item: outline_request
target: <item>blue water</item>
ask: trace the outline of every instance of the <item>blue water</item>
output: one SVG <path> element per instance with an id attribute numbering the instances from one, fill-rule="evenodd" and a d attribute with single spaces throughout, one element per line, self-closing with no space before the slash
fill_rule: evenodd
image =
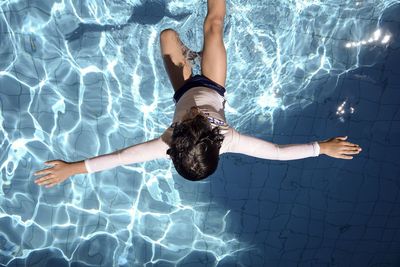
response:
<path id="1" fill-rule="evenodd" d="M 202 25 L 206 11 L 205 1 L 41 1 L 23 1 L 1 0 L 0 5 L 0 111 L 1 170 L 0 191 L 0 265 L 13 266 L 191 266 L 400 266 L 400 175 L 399 144 L 400 130 L 400 41 L 400 1 L 389 0 L 283 1 L 228 1 L 224 37 L 228 60 L 226 116 L 229 124 L 241 132 L 280 144 L 307 142 L 345 135 L 364 150 L 351 161 L 322 157 L 291 161 L 269 161 L 236 154 L 223 154 L 217 172 L 202 182 L 193 183 L 180 177 L 169 160 L 159 160 L 117 168 L 89 175 L 77 175 L 51 189 L 36 186 L 33 172 L 46 167 L 42 162 L 53 159 L 76 161 L 106 153 L 157 137 L 171 124 L 174 110 L 173 92 L 160 56 L 159 33 L 166 28 L 176 28 L 186 46 L 198 52 L 202 47 Z"/>

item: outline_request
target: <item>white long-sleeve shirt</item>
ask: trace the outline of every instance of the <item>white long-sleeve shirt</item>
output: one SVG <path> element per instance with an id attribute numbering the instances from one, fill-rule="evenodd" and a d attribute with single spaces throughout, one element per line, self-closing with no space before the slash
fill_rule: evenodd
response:
<path id="1" fill-rule="evenodd" d="M 292 160 L 318 156 L 320 152 L 320 148 L 317 142 L 312 142 L 305 144 L 299 144 L 279 145 L 257 138 L 247 135 L 241 134 L 227 124 L 225 119 L 224 108 L 226 99 L 215 91 L 206 87 L 197 87 L 189 90 L 181 97 L 177 103 L 172 124 L 160 137 L 113 152 L 109 154 L 102 155 L 85 160 L 86 170 L 90 173 L 112 168 L 118 166 L 148 161 L 163 158 L 169 159 L 169 155 L 165 153 L 169 147 L 171 140 L 174 124 L 179 123 L 184 115 L 189 111 L 192 106 L 197 106 L 208 118 L 212 126 L 220 128 L 220 133 L 225 136 L 220 149 L 220 155 L 224 153 L 239 153 L 259 158 L 277 160 Z"/>

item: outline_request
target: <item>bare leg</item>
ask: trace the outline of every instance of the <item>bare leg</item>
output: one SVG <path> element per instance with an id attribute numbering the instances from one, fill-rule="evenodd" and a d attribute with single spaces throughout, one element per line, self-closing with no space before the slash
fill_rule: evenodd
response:
<path id="1" fill-rule="evenodd" d="M 192 64 L 189 62 L 200 54 L 196 53 L 187 48 L 181 41 L 177 32 L 171 29 L 166 29 L 161 32 L 160 36 L 160 40 L 161 52 L 164 63 L 165 68 L 167 72 L 172 85 L 176 92 L 184 83 L 187 80 L 192 76 Z"/>
<path id="2" fill-rule="evenodd" d="M 225 0 L 208 0 L 208 11 L 204 23 L 204 40 L 202 60 L 201 64 L 202 74 L 220 85 L 225 86 L 227 66 L 226 50 L 225 49 L 223 39 L 223 35 L 224 19 L 226 7 Z"/>

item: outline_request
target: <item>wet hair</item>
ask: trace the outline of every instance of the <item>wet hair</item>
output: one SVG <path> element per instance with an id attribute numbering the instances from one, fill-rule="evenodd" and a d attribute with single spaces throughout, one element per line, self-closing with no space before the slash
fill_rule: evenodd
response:
<path id="1" fill-rule="evenodd" d="M 201 115 L 197 115 L 195 118 L 176 124 L 174 128 L 170 147 L 166 152 L 170 156 L 177 171 L 182 177 L 192 181 L 198 181 L 203 179 L 214 173 L 217 168 L 219 159 L 219 152 L 224 136 L 220 132 L 218 127 L 213 128 L 207 118 Z"/>

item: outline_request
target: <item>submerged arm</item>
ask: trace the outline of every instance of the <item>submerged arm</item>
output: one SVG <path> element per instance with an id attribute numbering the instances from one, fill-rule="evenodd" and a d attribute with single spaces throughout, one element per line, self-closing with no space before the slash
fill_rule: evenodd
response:
<path id="1" fill-rule="evenodd" d="M 166 150 L 168 149 L 168 145 L 163 142 L 160 137 L 143 143 L 138 144 L 107 154 L 91 158 L 84 161 L 87 171 L 90 173 L 112 168 L 119 166 L 124 165 L 148 161 L 160 158 L 167 157 Z"/>
<path id="2" fill-rule="evenodd" d="M 345 159 L 353 159 L 353 155 L 359 154 L 362 149 L 361 149 L 359 145 L 346 141 L 347 137 L 338 137 L 332 138 L 322 141 L 316 141 L 303 144 L 294 144 L 280 145 L 250 136 L 242 134 L 231 128 L 226 141 L 224 140 L 224 146 L 221 152 L 229 152 L 246 154 L 247 155 L 265 159 L 280 160 L 292 160 L 310 157 L 316 157 L 322 154 L 325 154 L 331 157 Z"/>
<path id="3" fill-rule="evenodd" d="M 166 150 L 168 149 L 168 145 L 161 140 L 161 138 L 157 138 L 146 142 L 138 144 L 107 154 L 102 155 L 84 160 L 70 163 L 60 160 L 47 161 L 45 164 L 54 166 L 52 167 L 35 172 L 35 175 L 45 175 L 42 177 L 34 181 L 39 185 L 46 185 L 46 187 L 51 187 L 62 182 L 72 175 L 84 173 L 92 173 L 116 167 L 122 165 L 137 163 L 167 157 Z"/>
<path id="4" fill-rule="evenodd" d="M 239 153 L 259 158 L 277 160 L 292 160 L 318 156 L 320 153 L 320 147 L 318 142 L 312 142 L 305 144 L 296 144 L 280 145 L 269 142 L 261 139 L 246 135 L 242 134 L 231 128 L 232 134 L 227 136 L 226 145 L 225 151 L 222 151 L 222 153 L 226 152 Z"/>

